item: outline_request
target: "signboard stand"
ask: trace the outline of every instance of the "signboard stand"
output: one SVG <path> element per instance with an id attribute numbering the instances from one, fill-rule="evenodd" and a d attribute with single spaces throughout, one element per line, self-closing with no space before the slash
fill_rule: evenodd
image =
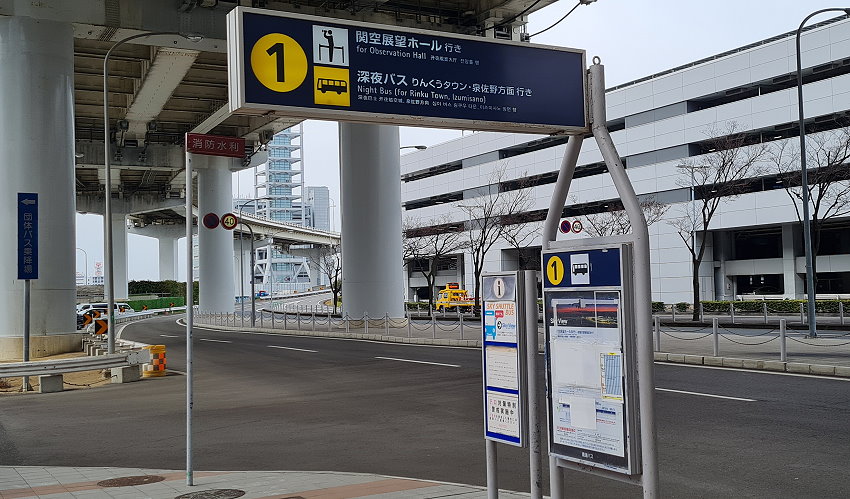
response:
<path id="1" fill-rule="evenodd" d="M 659 498 L 654 402 L 653 355 L 649 329 L 651 321 L 651 301 L 648 227 L 637 198 L 606 127 L 604 69 L 597 57 L 588 72 L 592 131 L 622 201 L 632 228 L 632 234 L 617 237 L 555 242 L 559 223 L 583 140 L 582 136 L 572 136 L 568 143 L 543 230 L 544 283 L 551 289 L 571 288 L 560 296 L 544 293 L 544 305 L 547 309 L 547 383 L 561 381 L 563 400 L 556 394 L 547 393 L 548 410 L 552 415 L 554 403 L 566 407 L 561 423 L 572 435 L 552 436 L 554 425 L 550 416 L 550 489 L 552 499 L 564 498 L 563 468 L 587 472 L 608 478 L 641 485 L 644 498 Z M 602 447 L 592 439 L 583 441 L 579 434 L 594 431 L 600 406 L 615 401 L 619 395 L 607 383 L 622 378 L 622 412 L 602 410 L 607 423 L 620 424 L 624 433 L 609 432 Z M 608 252 L 608 263 L 597 263 L 597 271 L 616 263 L 619 272 L 598 279 L 592 264 Z M 572 365 L 559 356 L 585 363 L 585 370 L 563 368 Z M 587 386 L 599 387 L 599 398 L 591 398 Z M 553 334 L 561 344 L 556 352 L 551 351 Z M 583 296 L 574 294 L 578 288 L 593 295 Z M 623 370 L 622 377 L 610 375 L 618 368 Z M 553 368 L 562 372 L 552 373 Z"/>
<path id="2" fill-rule="evenodd" d="M 30 361 L 30 344 L 31 322 L 30 314 L 31 292 L 31 280 L 38 279 L 38 193 L 18 193 L 18 279 L 24 280 L 24 309 L 22 342 L 23 346 L 22 359 L 24 363 Z M 22 392 L 30 391 L 29 377 L 24 376 L 22 382 Z"/>
<path id="3" fill-rule="evenodd" d="M 482 353 L 488 498 L 498 498 L 497 442 L 520 447 L 529 447 L 531 498 L 542 499 L 540 432 L 536 394 L 536 374 L 538 343 L 537 334 L 536 271 L 485 273 L 482 277 L 483 319 L 483 340 Z"/>

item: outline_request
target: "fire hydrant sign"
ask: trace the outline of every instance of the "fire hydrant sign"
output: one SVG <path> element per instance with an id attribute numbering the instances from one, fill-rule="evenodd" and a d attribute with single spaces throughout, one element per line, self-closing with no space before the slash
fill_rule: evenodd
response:
<path id="1" fill-rule="evenodd" d="M 525 391 L 523 341 L 520 341 L 518 311 L 517 274 L 508 275 L 486 275 L 482 277 L 483 316 L 483 352 L 485 415 L 485 438 L 517 446 L 525 446 Z"/>
<path id="2" fill-rule="evenodd" d="M 295 117 L 450 128 L 541 133 L 585 131 L 587 125 L 585 99 L 585 51 L 491 39 L 395 26 L 374 24 L 241 7 L 237 7 L 228 14 L 228 66 L 231 112 L 242 114 L 261 114 L 273 109 L 277 114 Z"/>

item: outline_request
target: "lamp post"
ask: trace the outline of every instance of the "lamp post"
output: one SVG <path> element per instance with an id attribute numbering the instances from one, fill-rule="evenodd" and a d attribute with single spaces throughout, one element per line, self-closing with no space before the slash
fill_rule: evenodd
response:
<path id="1" fill-rule="evenodd" d="M 255 203 L 255 213 L 258 209 L 257 203 L 262 198 L 254 198 L 246 201 L 239 205 L 237 209 L 239 222 L 245 227 L 247 227 L 251 236 L 251 254 L 250 258 L 251 278 L 251 309 L 252 313 L 251 320 L 251 326 L 255 326 L 255 309 L 254 276 L 255 257 L 254 250 L 254 236 L 253 229 L 243 219 L 242 211 L 245 206 L 251 203 Z M 244 253 L 241 234 L 240 236 L 240 303 L 241 321 L 244 322 L 244 264 L 243 257 Z"/>
<path id="2" fill-rule="evenodd" d="M 110 146 L 109 110 L 108 91 L 108 67 L 109 59 L 115 49 L 123 44 L 136 39 L 158 35 L 176 35 L 195 42 L 200 41 L 203 37 L 183 34 L 176 32 L 150 32 L 127 37 L 113 44 L 106 53 L 103 64 L 103 107 L 104 129 L 104 160 L 105 202 L 104 225 L 104 247 L 106 271 L 104 283 L 107 297 L 108 353 L 113 355 L 115 347 L 114 320 L 114 308 L 115 304 L 114 293 L 113 256 L 112 251 L 113 243 L 111 189 Z M 192 216 L 189 212 L 187 219 Z"/>
<path id="3" fill-rule="evenodd" d="M 802 73 L 801 54 L 801 34 L 804 26 L 808 20 L 819 14 L 827 12 L 843 12 L 850 16 L 850 8 L 828 8 L 815 11 L 803 19 L 797 31 L 796 36 L 797 82 L 800 148 L 801 181 L 803 212 L 803 231 L 806 266 L 806 281 L 809 337 L 817 337 L 815 306 L 816 291 L 814 281 L 814 273 L 809 200 L 809 191 L 806 161 L 806 153 Z"/>
<path id="4" fill-rule="evenodd" d="M 84 285 L 88 285 L 88 260 L 87 253 L 84 249 L 77 247 L 76 250 L 81 251 L 83 252 L 85 257 L 84 280 Z"/>

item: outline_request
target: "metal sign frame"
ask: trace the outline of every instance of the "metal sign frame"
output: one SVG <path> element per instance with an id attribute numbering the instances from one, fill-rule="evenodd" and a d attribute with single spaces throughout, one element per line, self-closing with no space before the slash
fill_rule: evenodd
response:
<path id="1" fill-rule="evenodd" d="M 632 242 L 630 237 L 611 237 L 607 238 L 552 242 L 548 250 L 542 251 L 544 322 L 547 353 L 546 360 L 548 443 L 550 455 L 564 460 L 631 476 L 641 474 L 640 434 L 636 363 L 636 331 L 634 313 L 634 296 Z M 598 398 L 593 398 L 592 415 L 594 428 L 597 423 L 597 413 L 601 409 L 611 423 L 622 417 L 622 456 L 602 450 L 603 444 L 596 442 L 596 448 L 555 442 L 556 417 L 554 408 L 556 404 L 569 406 L 571 430 L 576 436 L 589 427 L 574 427 L 573 402 L 562 401 L 553 376 L 553 366 L 558 362 L 564 362 L 554 348 L 553 330 L 558 315 L 553 309 L 557 300 L 571 301 L 592 292 L 594 307 L 598 305 L 594 293 L 617 294 L 615 323 L 618 329 L 619 343 L 617 350 L 601 345 L 595 345 L 600 359 L 581 359 L 600 371 L 594 373 L 602 388 Z M 606 361 L 609 357 L 614 361 L 610 365 L 621 369 L 622 391 L 622 415 L 617 414 L 618 396 L 606 397 Z M 598 313 L 593 319 L 577 318 L 572 320 L 593 321 L 594 325 L 577 326 L 576 334 L 587 334 L 593 331 L 602 336 L 611 318 L 600 320 Z M 587 263 L 580 261 L 574 264 L 564 263 L 564 258 L 587 255 Z M 575 394 L 587 395 L 592 390 L 574 386 Z M 594 259 L 599 268 L 597 282 L 592 281 Z M 575 396 L 576 411 L 579 399 L 585 402 L 588 398 Z M 553 281 L 552 268 L 561 266 L 554 271 L 559 274 Z M 619 368 L 616 362 L 615 355 L 620 357 Z M 573 344 L 580 345 L 582 340 L 576 340 Z M 562 384 L 564 388 L 570 389 L 569 384 Z"/>
<path id="2" fill-rule="evenodd" d="M 229 108 L 232 113 L 255 115 L 266 115 L 270 110 L 278 115 L 299 118 L 383 124 L 393 124 L 425 127 L 550 134 L 557 133 L 579 134 L 589 132 L 586 68 L 586 54 L 584 50 L 538 44 L 493 39 L 412 28 L 298 14 L 238 6 L 227 15 Z M 512 121 L 492 121 L 355 111 L 333 108 L 325 109 L 319 108 L 252 103 L 246 102 L 246 84 L 245 77 L 248 63 L 245 59 L 245 36 L 243 20 L 245 14 L 254 14 L 319 23 L 323 26 L 346 28 L 362 28 L 451 39 L 462 41 L 548 50 L 578 54 L 581 56 L 581 71 L 582 111 L 585 126 L 563 126 L 551 124 L 519 123 Z M 308 63 L 308 79 L 310 72 Z"/>
<path id="3" fill-rule="evenodd" d="M 525 315 L 523 300 L 525 288 L 521 272 L 482 273 L 482 372 L 485 439 L 519 447 L 526 447 L 528 442 L 528 382 L 527 377 Z M 518 413 L 515 426 L 517 435 L 502 433 L 490 427 L 491 406 L 490 395 L 509 405 L 516 396 Z M 515 382 L 517 388 L 513 389 L 494 385 L 495 376 L 487 376 L 496 374 L 488 371 L 488 366 L 495 367 L 497 351 L 501 353 L 501 367 L 510 367 L 504 365 L 507 360 L 505 354 L 512 350 L 516 359 L 516 378 L 510 382 Z M 514 308 L 514 341 L 497 341 L 500 328 L 496 312 L 507 310 L 509 304 Z M 493 287 L 499 281 L 504 283 L 504 296 L 494 296 Z M 507 411 L 504 416 L 511 417 L 511 407 L 498 407 Z M 493 324 L 487 324 L 491 316 Z M 503 384 L 508 380 L 502 379 Z"/>

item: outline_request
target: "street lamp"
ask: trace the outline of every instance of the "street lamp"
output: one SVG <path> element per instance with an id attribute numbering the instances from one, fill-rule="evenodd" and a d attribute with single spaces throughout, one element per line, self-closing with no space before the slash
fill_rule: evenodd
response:
<path id="1" fill-rule="evenodd" d="M 529 40 L 533 37 L 541 34 L 553 28 L 563 21 L 571 14 L 581 5 L 588 5 L 595 2 L 597 0 L 579 0 L 577 4 L 571 9 L 562 17 L 558 20 L 546 28 L 533 34 L 527 35 L 525 41 Z"/>
<path id="2" fill-rule="evenodd" d="M 88 285 L 88 260 L 87 253 L 84 249 L 77 247 L 76 250 L 81 251 L 84 253 L 85 257 L 85 267 L 84 271 L 85 271 L 84 285 Z"/>
<path id="3" fill-rule="evenodd" d="M 254 237 L 253 229 L 243 220 L 242 211 L 245 206 L 251 203 L 255 203 L 255 214 L 259 207 L 256 203 L 263 198 L 254 198 L 246 201 L 238 206 L 238 217 L 239 221 L 243 226 L 248 228 L 251 238 L 251 254 L 250 258 L 251 278 L 251 328 L 255 325 L 255 296 L 254 287 L 255 289 L 254 276 L 255 257 L 254 250 Z M 241 322 L 244 323 L 244 253 L 242 241 L 242 237 L 240 234 L 240 292 Z"/>
<path id="4" fill-rule="evenodd" d="M 803 89 L 801 55 L 801 34 L 804 26 L 809 19 L 819 14 L 827 12 L 843 12 L 850 16 L 850 8 L 826 8 L 811 13 L 802 21 L 796 33 L 797 82 L 799 123 L 801 178 L 803 213 L 803 231 L 806 266 L 806 279 L 809 337 L 817 337 L 815 309 L 816 290 L 814 282 L 813 261 L 809 201 L 809 194 L 806 158 L 805 130 L 803 100 Z"/>
<path id="5" fill-rule="evenodd" d="M 405 146 L 401 146 L 399 149 L 401 150 L 411 148 L 419 150 L 425 150 L 429 147 L 425 145 L 407 145 Z"/>
<path id="6" fill-rule="evenodd" d="M 105 56 L 103 64 L 103 107 L 104 129 L 105 208 L 104 221 L 104 248 L 106 269 L 106 274 L 104 282 L 107 299 L 108 315 L 108 353 L 113 354 L 115 350 L 114 317 L 115 300 L 114 295 L 113 257 L 112 252 L 113 242 L 112 221 L 111 184 L 110 153 L 110 138 L 108 94 L 108 67 L 109 59 L 115 49 L 125 43 L 140 38 L 157 35 L 177 35 L 194 42 L 200 41 L 203 37 L 196 35 L 189 35 L 176 32 L 151 32 L 130 36 L 114 43 Z M 191 213 L 187 213 L 187 223 L 191 224 Z"/>

